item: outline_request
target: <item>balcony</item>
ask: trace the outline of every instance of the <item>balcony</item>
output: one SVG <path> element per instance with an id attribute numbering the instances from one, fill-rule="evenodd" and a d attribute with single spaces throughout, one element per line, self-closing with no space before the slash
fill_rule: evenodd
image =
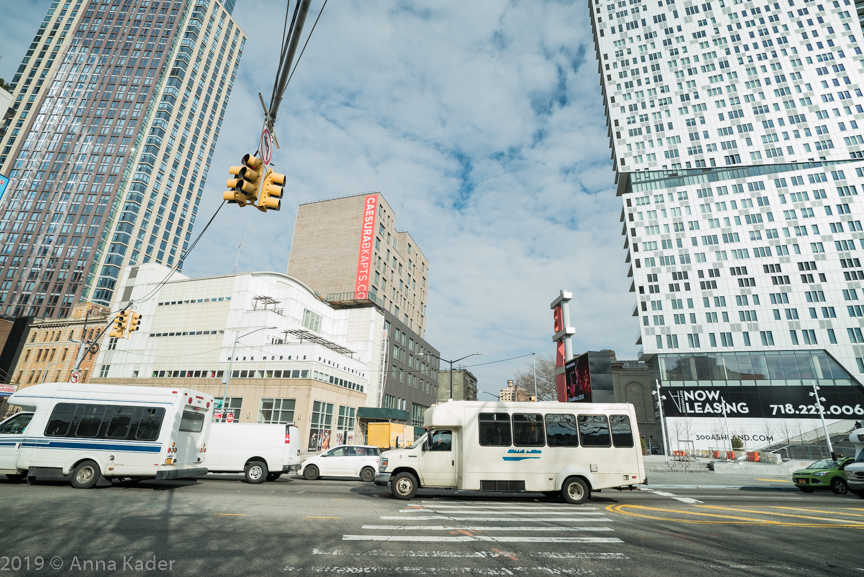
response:
<path id="1" fill-rule="evenodd" d="M 357 308 L 371 305 L 372 304 L 381 308 L 385 308 L 383 299 L 365 292 L 366 297 L 362 298 L 356 298 L 357 293 L 353 292 L 344 292 L 342 293 L 330 293 L 324 300 L 336 308 Z"/>

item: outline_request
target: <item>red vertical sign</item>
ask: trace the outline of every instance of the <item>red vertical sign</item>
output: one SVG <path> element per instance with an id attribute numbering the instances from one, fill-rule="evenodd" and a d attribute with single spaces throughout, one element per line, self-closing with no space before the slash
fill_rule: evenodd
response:
<path id="1" fill-rule="evenodd" d="M 374 226 L 378 204 L 377 194 L 367 196 L 364 200 L 364 206 L 362 230 L 357 266 L 357 271 L 355 285 L 355 299 L 364 299 L 368 298 L 370 275 L 374 237 Z"/>
<path id="2" fill-rule="evenodd" d="M 556 375 L 556 386 L 558 402 L 567 402 L 565 374 L 560 374 Z M 560 304 L 553 309 L 554 321 L 554 330 L 556 334 L 564 329 L 564 322 L 562 308 Z M 556 368 L 563 368 L 565 364 L 565 347 L 563 339 L 556 343 L 557 348 L 556 353 Z"/>

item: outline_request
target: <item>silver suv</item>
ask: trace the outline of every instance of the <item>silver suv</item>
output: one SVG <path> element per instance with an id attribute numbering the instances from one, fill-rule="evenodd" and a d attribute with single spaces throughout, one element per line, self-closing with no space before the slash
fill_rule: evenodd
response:
<path id="1" fill-rule="evenodd" d="M 859 428 L 851 433 L 849 437 L 856 449 L 856 457 L 855 462 L 848 464 L 845 470 L 847 480 L 847 484 L 850 491 L 860 497 L 864 499 L 864 428 Z"/>

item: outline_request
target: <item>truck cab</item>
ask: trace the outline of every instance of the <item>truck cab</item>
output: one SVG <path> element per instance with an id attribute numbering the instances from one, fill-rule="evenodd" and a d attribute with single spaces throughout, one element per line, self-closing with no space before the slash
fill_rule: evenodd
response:
<path id="1" fill-rule="evenodd" d="M 456 488 L 458 484 L 458 468 L 459 454 L 458 431 L 455 427 L 430 429 L 408 448 L 387 451 L 382 456 L 375 482 L 379 485 L 386 485 L 391 481 L 394 494 L 399 498 L 412 498 L 419 487 Z"/>

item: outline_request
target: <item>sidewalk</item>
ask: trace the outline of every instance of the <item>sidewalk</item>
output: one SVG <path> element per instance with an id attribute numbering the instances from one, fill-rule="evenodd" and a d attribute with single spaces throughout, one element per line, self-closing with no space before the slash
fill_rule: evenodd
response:
<path id="1" fill-rule="evenodd" d="M 750 489 L 797 491 L 792 482 L 791 476 L 783 476 L 768 474 L 764 475 L 738 474 L 728 474 L 718 475 L 712 472 L 695 472 L 691 473 L 674 471 L 662 472 L 654 470 L 646 472 L 648 483 L 644 488 L 651 489 Z"/>

